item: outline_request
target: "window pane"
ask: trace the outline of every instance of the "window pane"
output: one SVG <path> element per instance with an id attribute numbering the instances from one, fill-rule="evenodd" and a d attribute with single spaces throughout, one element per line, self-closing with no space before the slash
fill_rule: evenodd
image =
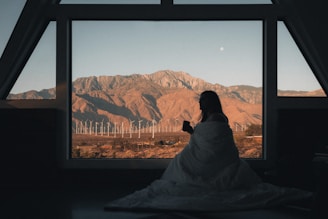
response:
<path id="1" fill-rule="evenodd" d="M 1 0 L 0 3 L 0 54 L 0 58 L 2 54 L 10 37 L 11 33 L 13 30 L 19 17 L 22 10 L 26 2 L 26 0 Z"/>
<path id="2" fill-rule="evenodd" d="M 161 0 L 63 0 L 59 3 L 64 4 L 160 4 L 161 2 Z"/>
<path id="3" fill-rule="evenodd" d="M 326 96 L 323 90 L 314 75 L 311 69 L 293 39 L 283 21 L 278 21 L 278 47 L 277 45 L 278 53 L 278 68 L 277 72 L 278 84 L 278 96 Z"/>
<path id="4" fill-rule="evenodd" d="M 181 131 L 182 120 L 189 120 L 194 126 L 199 120 L 200 113 L 198 99 L 201 92 L 208 89 L 214 90 L 220 95 L 224 110 L 228 117 L 242 157 L 261 158 L 262 152 L 262 21 L 73 21 L 72 58 L 72 153 L 72 158 L 172 158 L 184 147 L 190 136 Z"/>
<path id="5" fill-rule="evenodd" d="M 25 66 L 10 93 L 7 99 L 55 99 L 56 97 L 55 89 L 56 83 L 56 22 L 50 22 L 47 28 L 41 38 L 39 42 Z"/>
<path id="6" fill-rule="evenodd" d="M 272 4 L 271 0 L 174 0 L 174 4 Z"/>

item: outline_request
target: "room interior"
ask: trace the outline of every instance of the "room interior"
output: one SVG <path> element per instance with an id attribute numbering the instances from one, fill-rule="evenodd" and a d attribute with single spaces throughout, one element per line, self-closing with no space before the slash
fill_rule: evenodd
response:
<path id="1" fill-rule="evenodd" d="M 173 4 L 174 0 L 161 0 L 159 5 L 108 5 L 60 4 L 60 0 L 28 0 L 0 59 L 0 107 L 2 146 L 0 190 L 1 194 L 1 218 L 138 218 L 294 218 L 327 218 L 328 214 L 324 203 L 328 202 L 328 144 L 326 123 L 328 123 L 328 97 L 276 97 L 276 75 L 271 73 L 276 71 L 276 52 L 266 54 L 264 68 L 267 73 L 267 80 L 265 89 L 265 98 L 272 98 L 270 105 L 265 108 L 265 117 L 268 121 L 266 131 L 271 133 L 270 144 L 272 154 L 270 166 L 251 165 L 255 171 L 266 181 L 276 185 L 294 187 L 314 192 L 314 200 L 273 208 L 242 211 L 208 212 L 109 212 L 104 210 L 104 204 L 144 187 L 162 175 L 164 168 L 129 168 L 122 166 L 96 164 L 90 168 L 85 165 L 78 166 L 65 161 L 66 146 L 68 139 L 67 131 L 69 102 L 67 84 L 71 65 L 69 54 L 66 49 L 70 42 L 67 29 L 68 12 L 74 11 L 73 18 L 102 20 L 108 18 L 108 10 L 115 19 L 192 19 L 193 15 L 200 19 L 208 19 L 212 15 L 217 19 L 228 19 L 235 16 L 242 20 L 251 17 L 250 11 L 259 11 L 256 16 L 269 18 L 268 23 L 281 19 L 285 20 L 293 34 L 295 40 L 314 73 L 324 92 L 328 94 L 328 49 L 326 23 L 328 19 L 326 11 L 327 7 L 323 0 L 308 1 L 304 0 L 275 0 L 272 5 L 184 5 L 179 7 Z M 56 100 L 6 100 L 10 91 L 50 20 L 56 20 L 58 24 L 57 43 L 57 74 L 56 85 L 57 91 Z M 275 37 L 268 33 L 264 47 L 272 52 L 275 47 Z M 272 15 L 264 14 L 271 11 Z"/>

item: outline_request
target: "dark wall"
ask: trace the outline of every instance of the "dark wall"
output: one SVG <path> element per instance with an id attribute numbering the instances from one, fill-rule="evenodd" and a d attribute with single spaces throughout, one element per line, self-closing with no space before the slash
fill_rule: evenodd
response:
<path id="1" fill-rule="evenodd" d="M 277 161 L 277 179 L 279 184 L 287 186 L 296 186 L 304 188 L 310 188 L 315 186 L 315 173 L 313 160 L 315 156 L 315 153 L 322 152 L 328 153 L 326 147 L 328 143 L 327 129 L 326 124 L 328 124 L 328 110 L 312 110 L 280 110 L 278 114 L 278 122 Z"/>
<path id="2" fill-rule="evenodd" d="M 41 183 L 53 175 L 56 165 L 56 134 L 55 130 L 56 116 L 56 111 L 47 109 L 0 109 L 0 118 L 1 124 L 0 128 L 1 138 L 1 152 L 0 167 L 4 177 L 1 177 L 1 183 L 6 184 L 28 184 L 37 181 Z"/>
<path id="3" fill-rule="evenodd" d="M 43 186 L 68 186 L 72 185 L 89 186 L 95 185 L 99 186 L 103 185 L 129 183 L 133 181 L 137 183 L 149 183 L 160 176 L 163 170 L 124 170 L 120 169 L 104 170 L 84 169 L 72 170 L 60 168 L 57 162 L 57 148 L 56 137 L 57 139 L 56 129 L 57 111 L 53 109 L 0 109 L 0 120 L 1 146 L 0 173 L 1 171 L 0 185 L 11 186 L 34 186 L 38 187 Z"/>
<path id="4" fill-rule="evenodd" d="M 66 185 L 73 184 L 88 185 L 90 184 L 105 185 L 109 183 L 122 183 L 134 181 L 142 183 L 150 182 L 161 175 L 163 170 L 67 170 L 58 168 L 56 161 L 56 110 L 46 109 L 1 109 L 0 114 L 1 123 L 0 132 L 2 137 L 1 146 L 1 151 L 0 168 L 2 175 L 0 184 L 5 185 L 31 186 L 48 185 Z M 328 145 L 327 129 L 320 124 L 328 124 L 328 110 L 280 110 L 278 116 L 278 152 L 277 167 L 273 181 L 281 185 L 296 186 L 305 188 L 309 188 L 313 186 L 313 177 L 312 160 L 315 152 L 322 151 L 323 147 Z"/>

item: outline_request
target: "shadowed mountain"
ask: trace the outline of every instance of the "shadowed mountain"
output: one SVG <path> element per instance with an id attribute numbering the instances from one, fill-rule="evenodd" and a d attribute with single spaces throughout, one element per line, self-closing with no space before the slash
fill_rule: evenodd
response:
<path id="1" fill-rule="evenodd" d="M 228 108 L 225 111 L 228 116 L 236 119 L 231 119 L 232 124 L 236 123 L 249 124 L 253 123 L 258 124 L 262 124 L 262 92 L 261 88 L 256 88 L 248 86 L 241 86 L 227 87 L 217 84 L 212 84 L 201 79 L 193 77 L 186 73 L 182 72 L 176 72 L 167 70 L 143 75 L 135 74 L 127 76 L 105 76 L 80 78 L 73 82 L 73 93 L 72 104 L 73 119 L 85 121 L 100 121 L 99 117 L 104 117 L 106 122 L 117 123 L 142 120 L 145 123 L 151 123 L 153 119 L 158 123 L 174 126 L 181 123 L 184 120 L 189 120 L 195 123 L 199 120 L 200 113 L 198 101 L 200 93 L 205 90 L 214 90 L 220 95 L 223 105 Z"/>

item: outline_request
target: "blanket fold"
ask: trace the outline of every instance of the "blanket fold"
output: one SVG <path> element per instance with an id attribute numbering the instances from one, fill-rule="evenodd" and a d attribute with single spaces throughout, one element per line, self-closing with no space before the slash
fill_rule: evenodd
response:
<path id="1" fill-rule="evenodd" d="M 242 189 L 223 191 L 215 191 L 193 186 L 187 186 L 184 184 L 177 184 L 171 181 L 160 180 L 156 180 L 147 187 L 122 198 L 113 201 L 105 205 L 105 210 L 112 211 L 122 210 L 127 211 L 186 211 L 209 212 L 255 209 L 272 207 L 285 204 L 289 204 L 295 201 L 310 199 L 313 193 L 306 191 L 293 188 L 287 188 L 275 186 L 267 183 L 261 183 L 247 189 Z"/>
<path id="2" fill-rule="evenodd" d="M 203 187 L 208 187 L 217 190 L 225 190 L 235 188 L 247 187 L 261 181 L 259 177 L 249 168 L 247 163 L 243 160 L 239 159 L 238 151 L 233 139 L 232 131 L 226 122 L 203 122 L 196 126 L 188 144 L 169 164 L 162 177 L 163 180 L 169 180 L 197 185 Z"/>
<path id="3" fill-rule="evenodd" d="M 274 206 L 302 199 L 311 198 L 313 193 L 294 188 L 285 188 L 262 182 L 261 180 L 249 166 L 246 161 L 239 158 L 238 152 L 233 139 L 232 131 L 227 123 L 213 121 L 200 123 L 196 126 L 189 142 L 183 150 L 171 161 L 160 179 L 156 180 L 146 187 L 131 194 L 113 201 L 109 203 L 105 206 L 105 210 L 161 210 L 184 211 L 208 211 L 239 210 L 268 207 Z"/>

